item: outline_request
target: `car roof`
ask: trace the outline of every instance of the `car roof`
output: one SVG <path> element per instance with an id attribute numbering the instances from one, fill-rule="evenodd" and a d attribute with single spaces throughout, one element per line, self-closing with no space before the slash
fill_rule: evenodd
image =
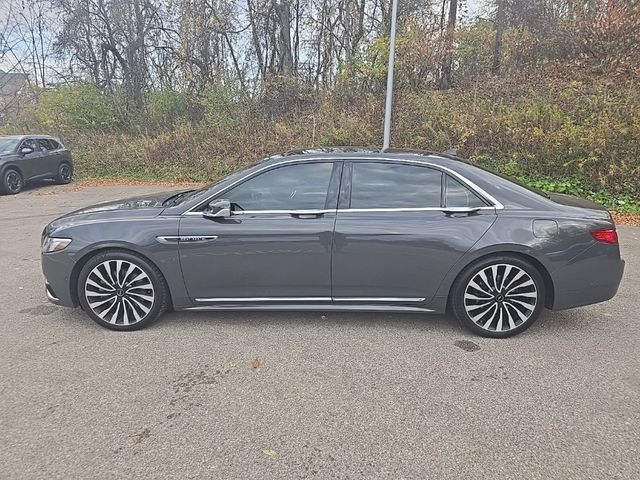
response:
<path id="1" fill-rule="evenodd" d="M 294 150 L 276 154 L 263 159 L 260 163 L 274 163 L 286 159 L 300 159 L 300 160 L 316 158 L 354 159 L 363 158 L 367 159 L 404 160 L 408 160 L 430 162 L 457 162 L 469 164 L 469 162 L 450 152 L 440 153 L 419 150 L 401 149 L 389 149 L 385 150 L 377 148 L 353 146 L 340 146 L 338 147 L 330 147 L 314 148 Z"/>
<path id="2" fill-rule="evenodd" d="M 28 134 L 24 135 L 4 135 L 0 136 L 0 138 L 9 139 L 24 140 L 22 139 L 39 138 L 57 140 L 55 137 L 49 135 L 43 134 Z"/>

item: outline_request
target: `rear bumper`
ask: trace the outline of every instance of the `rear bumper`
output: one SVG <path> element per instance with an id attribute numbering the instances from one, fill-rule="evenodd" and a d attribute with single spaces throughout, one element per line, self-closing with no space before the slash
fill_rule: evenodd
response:
<path id="1" fill-rule="evenodd" d="M 595 244 L 563 267 L 552 273 L 552 278 L 554 285 L 554 298 L 552 310 L 560 310 L 603 302 L 615 297 L 624 273 L 625 262 L 620 258 L 618 246 Z"/>

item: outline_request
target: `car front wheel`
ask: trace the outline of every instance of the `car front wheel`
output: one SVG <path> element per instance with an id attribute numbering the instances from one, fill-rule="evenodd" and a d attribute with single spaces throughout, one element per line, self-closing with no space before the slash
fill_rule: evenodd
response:
<path id="1" fill-rule="evenodd" d="M 102 326 L 114 330 L 136 330 L 147 326 L 158 318 L 167 310 L 169 298 L 168 288 L 159 269 L 140 255 L 125 251 L 113 250 L 94 256 L 84 265 L 78 278 L 78 298 L 83 309 L 93 320 Z"/>
<path id="2" fill-rule="evenodd" d="M 507 337 L 518 334 L 530 327 L 536 320 L 544 307 L 545 289 L 543 278 L 535 267 L 528 262 L 517 257 L 505 256 L 494 256 L 479 261 L 466 268 L 455 283 L 451 299 L 451 310 L 463 326 L 480 335 L 488 337 Z"/>
<path id="3" fill-rule="evenodd" d="M 22 175 L 17 170 L 10 168 L 5 171 L 2 176 L 0 180 L 0 193 L 11 194 L 15 194 L 19 193 L 22 189 L 24 185 L 24 181 Z"/>

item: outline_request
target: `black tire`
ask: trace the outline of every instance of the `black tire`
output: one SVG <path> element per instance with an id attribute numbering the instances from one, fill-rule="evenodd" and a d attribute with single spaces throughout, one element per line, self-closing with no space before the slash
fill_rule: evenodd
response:
<path id="1" fill-rule="evenodd" d="M 59 166 L 57 175 L 55 179 L 58 184 L 68 184 L 72 181 L 73 173 L 73 168 L 71 164 L 67 162 L 62 162 Z"/>
<path id="2" fill-rule="evenodd" d="M 541 274 L 532 264 L 516 256 L 504 255 L 497 255 L 480 259 L 464 269 L 455 281 L 450 298 L 450 309 L 462 326 L 481 336 L 495 338 L 505 338 L 521 333 L 533 325 L 544 307 L 545 299 L 545 285 Z"/>
<path id="3" fill-rule="evenodd" d="M 163 276 L 158 268 L 142 256 L 130 251 L 113 249 L 98 254 L 87 261 L 79 274 L 77 286 L 78 299 L 83 310 L 98 324 L 109 329 L 123 331 L 137 330 L 146 327 L 155 321 L 169 308 L 170 294 Z M 132 281 L 143 275 L 147 277 L 137 281 Z M 134 265 L 133 269 L 129 271 L 129 265 Z M 152 302 L 145 299 L 152 296 Z M 103 305 L 98 304 L 106 299 Z"/>
<path id="4" fill-rule="evenodd" d="M 5 194 L 17 194 L 23 189 L 24 185 L 24 180 L 20 172 L 13 168 L 9 168 L 4 171 L 0 180 L 0 193 Z"/>

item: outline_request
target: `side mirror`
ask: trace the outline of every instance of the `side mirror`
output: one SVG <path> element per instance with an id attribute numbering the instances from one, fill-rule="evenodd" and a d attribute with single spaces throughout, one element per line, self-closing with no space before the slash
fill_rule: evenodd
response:
<path id="1" fill-rule="evenodd" d="M 223 199 L 212 200 L 203 212 L 203 217 L 208 218 L 227 218 L 231 216 L 231 205 L 229 200 Z"/>
<path id="2" fill-rule="evenodd" d="M 20 153 L 25 155 L 33 153 L 33 148 L 26 146 L 21 148 Z"/>

